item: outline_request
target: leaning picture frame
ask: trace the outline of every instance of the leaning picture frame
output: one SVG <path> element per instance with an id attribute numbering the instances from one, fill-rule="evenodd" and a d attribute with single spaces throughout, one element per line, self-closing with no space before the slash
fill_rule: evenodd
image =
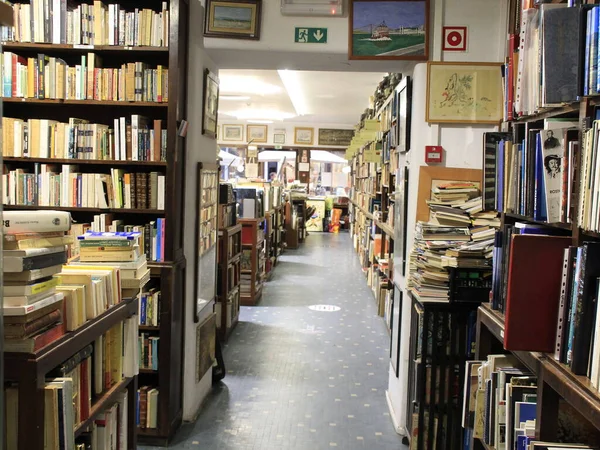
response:
<path id="1" fill-rule="evenodd" d="M 261 8 L 262 0 L 207 0 L 205 10 L 204 36 L 209 37 L 252 40 L 259 40 L 261 27 Z"/>
<path id="2" fill-rule="evenodd" d="M 217 76 L 208 69 L 205 69 L 204 76 L 203 109 L 202 130 L 202 134 L 215 139 L 217 138 L 217 121 L 219 92 L 219 82 Z"/>
<path id="3" fill-rule="evenodd" d="M 402 79 L 397 88 L 397 100 L 398 112 L 397 110 L 398 122 L 397 151 L 400 153 L 404 153 L 410 150 L 411 124 L 412 83 L 410 77 L 407 76 Z"/>
<path id="4" fill-rule="evenodd" d="M 427 74 L 426 109 L 426 122 L 431 123 L 464 123 L 499 124 L 503 117 L 503 92 L 502 63 L 456 62 L 429 62 Z"/>

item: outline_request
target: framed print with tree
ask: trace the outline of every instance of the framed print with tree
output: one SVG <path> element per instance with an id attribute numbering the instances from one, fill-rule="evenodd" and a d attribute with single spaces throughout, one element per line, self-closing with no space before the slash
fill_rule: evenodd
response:
<path id="1" fill-rule="evenodd" d="M 267 141 L 268 125 L 247 125 L 246 133 L 246 137 L 248 142 L 257 143 L 266 143 Z"/>
<path id="2" fill-rule="evenodd" d="M 235 141 L 239 142 L 243 141 L 243 129 L 244 131 L 243 125 L 231 124 L 224 124 L 223 127 L 222 141 Z"/>
<path id="3" fill-rule="evenodd" d="M 305 145 L 313 145 L 314 137 L 314 129 L 312 128 L 296 127 L 294 130 L 294 144 Z"/>
<path id="4" fill-rule="evenodd" d="M 411 80 L 409 76 L 405 76 L 399 84 L 397 90 L 397 100 L 398 122 L 397 149 L 401 154 L 410 150 L 411 104 L 412 103 Z"/>
<path id="5" fill-rule="evenodd" d="M 260 36 L 261 18 L 261 6 L 262 0 L 207 0 L 205 16 L 204 36 L 210 37 L 240 39 L 259 40 Z"/>
<path id="6" fill-rule="evenodd" d="M 349 11 L 349 60 L 427 60 L 429 55 L 429 0 L 350 0 Z"/>
<path id="7" fill-rule="evenodd" d="M 273 143 L 276 144 L 282 145 L 285 144 L 286 136 L 286 134 L 284 133 L 275 133 L 273 139 Z"/>
<path id="8" fill-rule="evenodd" d="M 217 135 L 217 118 L 219 89 L 219 82 L 217 76 L 208 69 L 205 69 L 204 78 L 204 96 L 203 113 L 202 134 L 216 139 Z"/>
<path id="9" fill-rule="evenodd" d="M 503 117 L 502 65 L 498 63 L 460 63 L 428 62 L 426 110 L 426 121 L 432 123 L 468 123 L 499 124 Z"/>

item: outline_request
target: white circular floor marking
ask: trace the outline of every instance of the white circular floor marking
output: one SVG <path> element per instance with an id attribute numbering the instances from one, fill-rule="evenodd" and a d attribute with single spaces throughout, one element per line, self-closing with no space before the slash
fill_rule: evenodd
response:
<path id="1" fill-rule="evenodd" d="M 308 308 L 315 311 L 328 312 L 335 312 L 340 310 L 342 309 L 338 306 L 332 305 L 309 305 Z"/>

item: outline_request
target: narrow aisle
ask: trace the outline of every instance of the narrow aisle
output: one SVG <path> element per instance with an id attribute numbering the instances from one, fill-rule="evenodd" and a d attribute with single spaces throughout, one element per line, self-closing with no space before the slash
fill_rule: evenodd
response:
<path id="1" fill-rule="evenodd" d="M 206 403 L 196 424 L 185 426 L 179 434 L 175 448 L 189 448 L 247 450 L 294 449 L 305 450 L 338 448 L 343 449 L 402 449 L 401 439 L 394 431 L 385 398 L 388 376 L 389 354 L 389 335 L 381 318 L 377 316 L 375 303 L 362 274 L 348 234 L 311 234 L 300 249 L 286 251 L 275 270 L 273 279 L 267 284 L 258 307 L 242 308 L 241 319 L 224 351 L 227 374 L 220 387 L 215 388 Z M 339 306 L 340 310 L 335 312 L 310 310 L 308 306 L 320 304 Z"/>

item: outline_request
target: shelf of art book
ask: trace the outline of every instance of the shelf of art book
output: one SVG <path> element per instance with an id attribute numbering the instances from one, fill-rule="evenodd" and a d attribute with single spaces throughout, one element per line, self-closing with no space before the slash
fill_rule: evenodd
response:
<path id="1" fill-rule="evenodd" d="M 179 20 L 188 16 L 188 3 L 181 0 L 159 1 L 149 4 L 136 0 L 123 3 L 81 2 L 65 10 L 51 5 L 46 8 L 53 20 L 44 20 L 36 3 L 15 3 L 15 28 L 4 32 L 2 37 L 3 157 L 3 204 L 6 211 L 69 211 L 75 221 L 70 234 L 80 236 L 88 232 L 138 232 L 139 258 L 132 260 L 125 250 L 120 261 L 111 261 L 107 255 L 96 257 L 94 266 L 117 262 L 127 277 L 123 281 L 123 293 L 135 292 L 138 303 L 140 358 L 140 405 L 144 405 L 144 417 L 156 410 L 157 417 L 138 424 L 140 442 L 166 444 L 180 425 L 182 414 L 183 282 L 184 268 L 182 225 L 184 169 L 183 164 L 183 138 L 177 134 L 187 82 L 187 24 Z M 72 264 L 80 264 L 91 251 L 85 241 L 76 239 L 70 256 Z"/>

